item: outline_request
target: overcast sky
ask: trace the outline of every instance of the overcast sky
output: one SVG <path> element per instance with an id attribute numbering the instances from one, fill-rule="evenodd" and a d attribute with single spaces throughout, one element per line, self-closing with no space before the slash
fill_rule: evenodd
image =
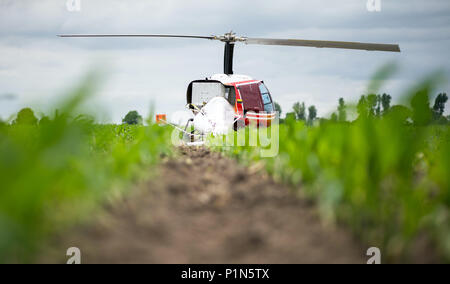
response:
<path id="1" fill-rule="evenodd" d="M 108 0 L 81 0 L 81 11 L 69 11 L 66 6 L 67 0 L 0 0 L 0 117 L 6 119 L 25 105 L 40 111 L 48 111 L 67 90 L 76 85 L 89 69 L 101 66 L 106 74 L 91 106 L 101 110 L 100 120 L 118 122 L 131 109 L 146 115 L 152 102 L 157 112 L 170 114 L 184 108 L 186 87 L 190 81 L 223 72 L 223 43 L 209 40 L 129 38 L 105 39 L 56 38 L 57 33 L 156 33 L 216 35 L 232 30 L 239 35 L 251 37 L 267 37 L 399 43 L 403 53 L 391 53 L 275 46 L 237 45 L 235 51 L 234 72 L 264 80 L 274 99 L 280 103 L 284 113 L 291 110 L 292 104 L 297 101 L 316 105 L 319 116 L 326 116 L 335 110 L 339 96 L 348 101 L 355 100 L 366 91 L 368 81 L 373 73 L 386 62 L 393 61 L 399 63 L 400 71 L 386 83 L 381 91 L 390 93 L 397 101 L 404 90 L 426 74 L 440 68 L 450 74 L 450 0 L 381 0 L 381 12 L 367 11 L 367 0 L 276 0 L 229 0 L 225 1 L 171 0 L 132 1 Z M 435 92 L 450 92 L 450 85 L 446 83 Z M 450 106 L 447 102 L 447 115 Z"/>

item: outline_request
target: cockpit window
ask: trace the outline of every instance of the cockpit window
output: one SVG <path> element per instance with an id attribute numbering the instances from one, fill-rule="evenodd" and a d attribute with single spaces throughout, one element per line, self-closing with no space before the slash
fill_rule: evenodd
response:
<path id="1" fill-rule="evenodd" d="M 192 103 L 199 106 L 208 103 L 210 99 L 219 96 L 225 97 L 225 88 L 221 83 L 215 82 L 197 82 L 192 84 Z"/>
<path id="2" fill-rule="evenodd" d="M 265 104 L 264 107 L 265 112 L 273 112 L 273 104 L 271 103 L 267 104 Z"/>
<path id="3" fill-rule="evenodd" d="M 226 87 L 225 92 L 225 99 L 227 99 L 229 103 L 233 106 L 235 105 L 236 95 L 234 86 L 230 87 Z"/>
<path id="4" fill-rule="evenodd" d="M 268 93 L 269 93 L 268 89 L 266 87 L 262 82 L 261 84 L 260 82 L 259 87 L 261 94 Z"/>
<path id="5" fill-rule="evenodd" d="M 261 96 L 262 94 L 263 103 L 266 104 L 271 103 L 270 97 L 268 93 L 262 93 Z"/>
<path id="6" fill-rule="evenodd" d="M 273 110 L 273 106 L 270 94 L 268 90 L 264 84 L 260 82 L 259 87 L 262 99 L 264 106 L 264 111 L 268 112 L 272 112 Z"/>

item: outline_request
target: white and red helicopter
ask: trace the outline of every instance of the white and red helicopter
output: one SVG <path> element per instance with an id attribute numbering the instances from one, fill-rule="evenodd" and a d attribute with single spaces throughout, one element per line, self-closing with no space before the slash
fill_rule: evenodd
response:
<path id="1" fill-rule="evenodd" d="M 188 119 L 185 126 L 185 130 L 192 121 L 194 127 L 201 135 L 212 132 L 219 133 L 226 132 L 227 127 L 237 129 L 253 123 L 258 126 L 269 126 L 276 117 L 272 96 L 262 80 L 255 80 L 248 76 L 233 74 L 233 61 L 234 47 L 236 43 L 267 45 L 275 45 L 326 48 L 348 49 L 374 51 L 401 52 L 398 44 L 387 44 L 352 42 L 294 39 L 281 39 L 238 37 L 233 31 L 220 36 L 175 35 L 161 34 L 69 34 L 57 35 L 61 37 L 143 37 L 166 38 L 178 38 L 216 40 L 225 42 L 224 55 L 224 73 L 214 75 L 205 79 L 192 81 L 188 86 L 186 98 L 188 108 L 192 113 L 193 117 Z M 230 118 L 229 112 L 233 113 Z"/>

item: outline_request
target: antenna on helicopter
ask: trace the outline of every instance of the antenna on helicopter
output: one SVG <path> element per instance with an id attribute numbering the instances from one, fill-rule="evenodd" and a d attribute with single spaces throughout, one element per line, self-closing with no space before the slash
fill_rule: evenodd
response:
<path id="1" fill-rule="evenodd" d="M 400 52 L 400 47 L 396 44 L 387 44 L 369 43 L 355 42 L 333 41 L 314 40 L 294 39 L 253 38 L 245 37 L 239 37 L 231 31 L 220 36 L 177 35 L 161 34 L 62 34 L 57 36 L 62 37 L 148 37 L 171 38 L 184 38 L 199 39 L 218 40 L 225 43 L 224 54 L 224 73 L 228 75 L 233 74 L 233 64 L 234 46 L 236 42 L 241 42 L 247 44 L 272 45 L 294 46 L 324 48 L 350 49 L 372 51 Z"/>

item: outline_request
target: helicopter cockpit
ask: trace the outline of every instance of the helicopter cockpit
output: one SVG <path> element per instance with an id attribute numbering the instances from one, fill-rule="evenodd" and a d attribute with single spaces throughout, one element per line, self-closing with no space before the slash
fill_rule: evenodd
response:
<path id="1" fill-rule="evenodd" d="M 194 106 L 200 108 L 210 101 L 213 97 L 224 97 L 234 108 L 236 97 L 234 86 L 228 86 L 223 84 L 219 81 L 211 80 L 197 80 L 192 82 L 188 87 L 187 96 L 187 102 L 190 106 L 190 108 L 194 108 Z"/>

